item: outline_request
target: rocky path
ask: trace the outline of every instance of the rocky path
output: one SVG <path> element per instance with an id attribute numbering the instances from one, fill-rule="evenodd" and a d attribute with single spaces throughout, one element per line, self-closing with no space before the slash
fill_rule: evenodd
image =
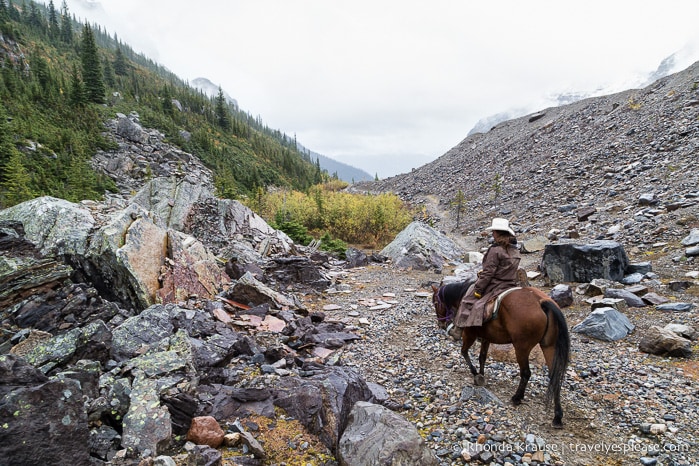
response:
<path id="1" fill-rule="evenodd" d="M 399 271 L 385 264 L 350 270 L 341 280 L 351 291 L 324 295 L 319 299 L 312 299 L 306 304 L 313 310 L 340 308 L 325 311 L 329 319 L 338 319 L 355 326 L 364 339 L 344 348 L 342 363 L 357 369 L 367 381 L 384 386 L 389 398 L 387 404 L 413 422 L 438 456 L 442 465 L 468 464 L 468 460 L 500 465 L 533 464 L 583 465 L 699 465 L 699 414 L 696 402 L 699 391 L 697 362 L 656 357 L 638 351 L 638 341 L 647 327 L 674 322 L 689 324 L 696 318 L 693 313 L 669 314 L 647 309 L 631 309 L 628 316 L 636 326 L 635 332 L 624 340 L 610 343 L 593 340 L 572 332 L 572 359 L 563 388 L 564 430 L 551 428 L 552 409 L 543 405 L 547 378 L 539 355 L 532 353 L 533 373 L 523 404 L 515 408 L 509 401 L 518 381 L 518 368 L 508 347 L 492 348 L 486 368 L 486 390 L 476 389 L 459 352 L 459 343 L 448 338 L 436 325 L 428 287 L 443 277 L 433 272 Z M 587 304 L 577 301 L 564 311 L 571 328 L 590 312 Z M 478 356 L 474 347 L 472 357 Z M 541 283 L 532 284 L 544 289 Z"/>

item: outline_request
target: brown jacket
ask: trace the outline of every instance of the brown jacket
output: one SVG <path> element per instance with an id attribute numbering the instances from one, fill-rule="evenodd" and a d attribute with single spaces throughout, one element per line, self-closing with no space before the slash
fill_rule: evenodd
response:
<path id="1" fill-rule="evenodd" d="M 512 246 L 506 249 L 499 245 L 491 245 L 483 258 L 483 268 L 476 283 L 462 299 L 455 321 L 455 325 L 461 327 L 482 325 L 485 304 L 502 292 L 517 285 L 519 264 L 521 258 L 519 250 Z M 483 296 L 477 299 L 474 295 L 475 290 Z"/>

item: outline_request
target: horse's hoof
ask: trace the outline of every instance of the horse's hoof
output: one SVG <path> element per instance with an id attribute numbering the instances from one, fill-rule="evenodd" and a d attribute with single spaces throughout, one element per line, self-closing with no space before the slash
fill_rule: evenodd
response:
<path id="1" fill-rule="evenodd" d="M 511 400 L 513 404 L 513 405 L 517 406 L 521 404 L 522 404 L 523 399 L 521 398 L 512 397 Z"/>
<path id="2" fill-rule="evenodd" d="M 556 420 L 554 419 L 552 423 L 552 427 L 555 429 L 563 429 L 563 424 L 561 420 Z"/>
<path id="3" fill-rule="evenodd" d="M 474 377 L 474 382 L 476 386 L 484 386 L 486 382 L 484 375 L 479 374 L 475 376 Z"/>

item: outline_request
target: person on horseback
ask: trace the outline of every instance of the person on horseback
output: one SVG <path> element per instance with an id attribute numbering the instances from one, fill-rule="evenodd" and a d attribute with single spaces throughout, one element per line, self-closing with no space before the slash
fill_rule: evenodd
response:
<path id="1" fill-rule="evenodd" d="M 510 288 L 517 286 L 519 265 L 521 257 L 518 249 L 515 234 L 511 228 L 507 219 L 501 218 L 493 218 L 491 226 L 485 230 L 492 231 L 493 243 L 486 252 L 483 259 L 482 268 L 474 285 L 462 299 L 453 324 L 457 327 L 467 327 L 483 325 L 485 307 L 488 302 L 502 292 Z"/>

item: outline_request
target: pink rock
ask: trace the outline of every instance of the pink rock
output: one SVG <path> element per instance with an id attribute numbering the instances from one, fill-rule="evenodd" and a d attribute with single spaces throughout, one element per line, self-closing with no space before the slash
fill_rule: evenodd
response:
<path id="1" fill-rule="evenodd" d="M 210 416 L 193 417 L 190 428 L 187 434 L 187 440 L 188 440 L 200 445 L 207 445 L 213 448 L 217 448 L 223 443 L 225 434 L 223 430 L 214 417 Z"/>

